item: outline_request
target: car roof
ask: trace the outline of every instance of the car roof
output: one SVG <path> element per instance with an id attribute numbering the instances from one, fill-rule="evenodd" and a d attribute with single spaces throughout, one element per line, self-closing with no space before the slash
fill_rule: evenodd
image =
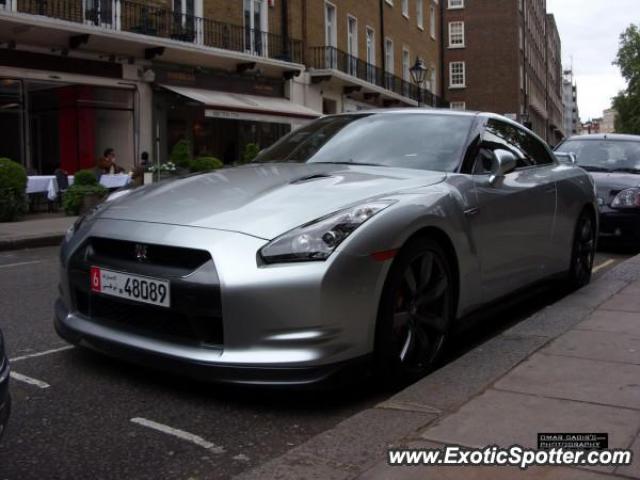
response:
<path id="1" fill-rule="evenodd" d="M 640 136 L 636 135 L 624 134 L 617 134 L 611 133 L 609 134 L 594 134 L 574 135 L 566 139 L 565 141 L 573 140 L 592 141 L 600 140 L 619 141 L 631 141 L 640 142 Z"/>

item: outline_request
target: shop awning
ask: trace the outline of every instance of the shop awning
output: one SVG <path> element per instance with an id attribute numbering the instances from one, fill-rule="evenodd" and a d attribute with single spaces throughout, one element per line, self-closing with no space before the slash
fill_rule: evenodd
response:
<path id="1" fill-rule="evenodd" d="M 307 107 L 296 104 L 284 98 L 260 96 L 184 87 L 161 85 L 162 87 L 195 101 L 202 103 L 205 107 L 205 116 L 213 117 L 243 120 L 274 122 L 284 122 L 288 119 L 311 120 L 320 116 L 321 114 Z"/>

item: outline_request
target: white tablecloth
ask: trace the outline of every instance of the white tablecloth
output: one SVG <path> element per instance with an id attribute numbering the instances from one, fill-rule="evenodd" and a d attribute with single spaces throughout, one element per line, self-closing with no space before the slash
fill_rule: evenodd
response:
<path id="1" fill-rule="evenodd" d="M 56 177 L 52 175 L 44 175 L 40 176 L 28 176 L 26 194 L 43 193 L 47 193 L 48 200 L 53 201 L 57 198 L 58 190 L 58 186 Z M 127 174 L 103 174 L 100 178 L 100 184 L 109 189 L 114 189 L 124 187 L 130 183 L 131 177 Z M 68 176 L 68 181 L 70 187 L 74 182 L 74 176 Z"/>
<path id="2" fill-rule="evenodd" d="M 45 176 L 28 176 L 26 192 L 27 194 L 42 193 L 47 193 L 48 200 L 53 201 L 57 198 L 58 187 L 57 181 L 55 176 L 43 175 Z M 74 177 L 68 175 L 69 185 L 73 184 Z"/>
<path id="3" fill-rule="evenodd" d="M 116 174 L 112 175 L 108 174 L 103 174 L 100 178 L 100 184 L 109 189 L 120 188 L 128 185 L 132 178 L 127 174 Z"/>

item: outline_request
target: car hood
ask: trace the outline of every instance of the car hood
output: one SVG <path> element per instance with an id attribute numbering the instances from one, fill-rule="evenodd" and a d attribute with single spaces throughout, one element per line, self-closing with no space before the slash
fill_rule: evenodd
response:
<path id="1" fill-rule="evenodd" d="M 606 201 L 613 192 L 618 192 L 625 189 L 640 186 L 640 174 L 624 173 L 589 172 L 593 178 L 596 185 L 598 196 Z"/>
<path id="2" fill-rule="evenodd" d="M 138 189 L 107 206 L 97 218 L 152 222 L 235 231 L 270 240 L 289 230 L 350 205 L 367 199 L 400 191 L 439 183 L 446 178 L 446 173 L 385 167 L 325 164 L 280 164 L 250 165 L 220 170 L 212 173 L 191 176 Z"/>

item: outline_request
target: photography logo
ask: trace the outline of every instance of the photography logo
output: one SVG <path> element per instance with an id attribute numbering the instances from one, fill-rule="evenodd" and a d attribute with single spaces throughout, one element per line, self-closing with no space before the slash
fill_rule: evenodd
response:
<path id="1" fill-rule="evenodd" d="M 567 450 L 591 450 L 596 449 L 600 450 L 608 448 L 608 433 L 538 433 L 538 450 L 560 448 Z"/>

